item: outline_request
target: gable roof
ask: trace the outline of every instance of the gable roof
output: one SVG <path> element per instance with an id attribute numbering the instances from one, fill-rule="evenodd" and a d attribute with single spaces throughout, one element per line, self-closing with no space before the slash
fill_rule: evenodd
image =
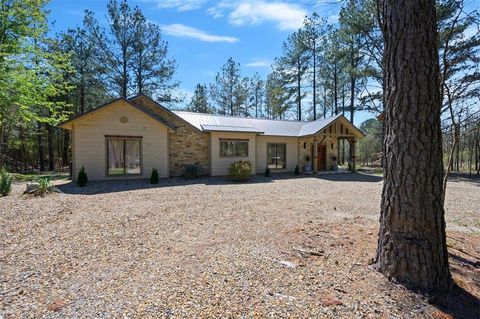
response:
<path id="1" fill-rule="evenodd" d="M 91 115 L 117 102 L 122 101 L 131 106 L 142 112 L 150 117 L 164 125 L 173 130 L 176 129 L 166 122 L 156 114 L 143 107 L 136 104 L 132 103 L 124 98 L 118 98 L 114 100 L 106 103 L 100 106 L 82 114 L 77 115 L 70 119 L 65 121 L 58 124 L 59 127 L 66 129 L 70 129 L 72 124 L 77 121 L 85 118 L 85 116 Z"/>
<path id="2" fill-rule="evenodd" d="M 249 132 L 262 134 L 270 136 L 277 136 L 298 137 L 314 135 L 326 128 L 334 122 L 342 118 L 347 122 L 361 135 L 364 134 L 346 119 L 343 115 L 338 115 L 309 122 L 305 122 L 289 120 L 280 120 L 239 117 L 181 111 L 173 111 L 173 113 L 200 130 L 207 132 L 215 131 L 238 132 Z"/>
<path id="3" fill-rule="evenodd" d="M 170 114 L 179 119 L 196 130 L 200 131 L 198 132 L 203 132 L 202 128 L 197 127 L 186 121 L 180 117 L 177 116 L 173 111 L 162 105 L 153 99 L 148 96 L 144 94 L 139 94 L 128 98 L 128 102 L 138 105 L 142 105 L 142 102 L 146 101 L 151 103 L 160 110 Z"/>
<path id="4" fill-rule="evenodd" d="M 313 121 L 307 122 L 292 120 L 284 120 L 257 118 L 243 117 L 211 114 L 182 111 L 172 111 L 145 95 L 141 94 L 127 99 L 123 98 L 119 98 L 104 104 L 88 112 L 76 116 L 71 119 L 59 124 L 60 128 L 71 129 L 71 124 L 78 120 L 107 106 L 119 101 L 123 101 L 173 130 L 176 130 L 173 126 L 164 120 L 154 112 L 143 106 L 139 100 L 143 98 L 154 103 L 156 107 L 173 115 L 200 132 L 230 132 L 255 133 L 270 136 L 301 137 L 314 135 L 323 130 L 336 121 L 342 119 L 351 126 L 358 135 L 363 136 L 365 135 L 341 114 L 334 116 Z"/>

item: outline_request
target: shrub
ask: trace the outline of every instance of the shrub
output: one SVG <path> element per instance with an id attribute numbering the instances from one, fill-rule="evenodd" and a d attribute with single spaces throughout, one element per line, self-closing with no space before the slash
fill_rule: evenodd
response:
<path id="1" fill-rule="evenodd" d="M 11 174 L 7 172 L 7 170 L 2 168 L 1 170 L 0 168 L 0 195 L 2 196 L 6 196 L 11 192 L 11 188 L 12 178 Z"/>
<path id="2" fill-rule="evenodd" d="M 77 184 L 79 187 L 83 187 L 83 186 L 87 185 L 88 181 L 88 177 L 86 173 L 85 168 L 82 166 L 78 174 L 77 179 Z"/>
<path id="3" fill-rule="evenodd" d="M 295 175 L 299 175 L 300 173 L 299 167 L 300 166 L 296 165 L 294 172 Z"/>
<path id="4" fill-rule="evenodd" d="M 155 168 L 153 168 L 152 171 L 150 178 L 150 183 L 153 184 L 158 184 L 159 182 L 159 177 L 158 170 Z"/>
<path id="5" fill-rule="evenodd" d="M 37 185 L 37 189 L 35 190 L 34 194 L 38 196 L 42 196 L 42 197 L 50 191 L 53 187 L 52 183 L 50 181 L 49 177 L 41 177 L 36 180 Z"/>
<path id="6" fill-rule="evenodd" d="M 229 176 L 232 180 L 241 182 L 249 180 L 251 176 L 252 168 L 252 163 L 249 161 L 241 160 L 235 162 L 230 165 L 229 170 Z"/>
<path id="7" fill-rule="evenodd" d="M 199 173 L 200 169 L 198 165 L 186 165 L 185 168 L 185 178 L 188 179 L 194 179 L 199 177 Z"/>
<path id="8" fill-rule="evenodd" d="M 265 177 L 270 177 L 271 173 L 269 168 L 267 165 L 265 172 Z"/>

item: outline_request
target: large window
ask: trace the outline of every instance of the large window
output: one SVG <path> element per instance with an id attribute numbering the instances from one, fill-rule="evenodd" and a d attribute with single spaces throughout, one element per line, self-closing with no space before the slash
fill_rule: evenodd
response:
<path id="1" fill-rule="evenodd" d="M 267 162 L 268 168 L 273 169 L 285 169 L 286 167 L 286 144 L 268 144 L 267 151 Z"/>
<path id="2" fill-rule="evenodd" d="M 107 175 L 136 175 L 141 174 L 142 170 L 141 147 L 141 138 L 107 137 Z"/>
<path id="3" fill-rule="evenodd" d="M 223 157 L 248 157 L 248 140 L 220 140 L 220 156 Z"/>

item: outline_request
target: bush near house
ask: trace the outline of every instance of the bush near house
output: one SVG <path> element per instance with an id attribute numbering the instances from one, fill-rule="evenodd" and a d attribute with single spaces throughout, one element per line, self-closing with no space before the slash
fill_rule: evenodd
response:
<path id="1" fill-rule="evenodd" d="M 296 165 L 294 172 L 295 175 L 299 175 L 300 173 L 299 167 L 300 166 Z"/>
<path id="2" fill-rule="evenodd" d="M 150 183 L 153 184 L 158 184 L 159 182 L 159 176 L 158 171 L 155 167 L 154 169 L 153 167 L 150 179 Z"/>
<path id="3" fill-rule="evenodd" d="M 198 165 L 186 165 L 185 168 L 185 178 L 188 179 L 194 179 L 199 177 L 199 173 L 200 169 Z"/>
<path id="4" fill-rule="evenodd" d="M 77 184 L 79 187 L 83 187 L 83 186 L 87 185 L 88 181 L 88 177 L 84 167 L 82 166 L 78 174 L 77 179 Z"/>
<path id="5" fill-rule="evenodd" d="M 2 168 L 1 170 L 0 168 L 0 195 L 3 196 L 7 196 L 11 191 L 12 176 L 11 175 L 6 169 Z"/>
<path id="6" fill-rule="evenodd" d="M 231 164 L 229 168 L 229 176 L 232 180 L 240 182 L 246 181 L 250 179 L 252 171 L 252 164 L 250 161 L 240 160 Z"/>

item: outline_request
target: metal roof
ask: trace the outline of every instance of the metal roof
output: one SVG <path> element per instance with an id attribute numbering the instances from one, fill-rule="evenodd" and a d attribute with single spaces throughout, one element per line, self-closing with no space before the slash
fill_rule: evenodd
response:
<path id="1" fill-rule="evenodd" d="M 287 120 L 279 120 L 239 117 L 210 114 L 179 111 L 173 111 L 176 115 L 197 128 L 205 132 L 212 131 L 241 132 L 252 132 L 272 136 L 289 136 L 296 137 L 313 135 L 325 128 L 340 117 L 341 115 L 331 117 L 310 122 L 306 122 Z"/>
<path id="2" fill-rule="evenodd" d="M 201 126 L 203 130 L 203 131 L 208 132 L 214 131 L 233 132 L 245 132 L 258 133 L 263 134 L 264 132 L 255 128 L 255 127 L 236 126 L 216 125 L 206 125 L 202 124 Z"/>

